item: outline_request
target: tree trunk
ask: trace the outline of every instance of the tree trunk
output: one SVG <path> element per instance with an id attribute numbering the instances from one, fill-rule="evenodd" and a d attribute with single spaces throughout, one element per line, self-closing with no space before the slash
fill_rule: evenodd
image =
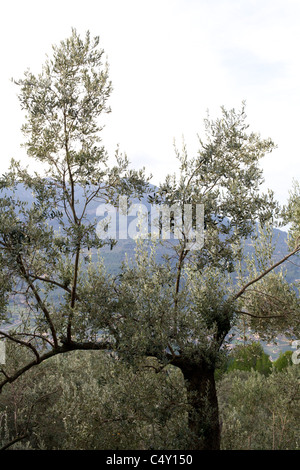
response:
<path id="1" fill-rule="evenodd" d="M 186 382 L 188 397 L 188 401 L 190 406 L 189 417 L 189 428 L 191 432 L 192 450 L 220 450 L 220 429 L 218 403 L 216 389 L 214 373 L 214 366 L 202 360 L 201 364 L 185 361 L 180 366 Z"/>

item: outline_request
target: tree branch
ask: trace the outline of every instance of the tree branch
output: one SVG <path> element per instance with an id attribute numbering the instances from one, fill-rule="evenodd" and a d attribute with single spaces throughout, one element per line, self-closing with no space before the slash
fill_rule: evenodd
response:
<path id="1" fill-rule="evenodd" d="M 26 280 L 34 295 L 38 303 L 44 314 L 51 331 L 55 347 L 59 346 L 58 345 L 58 342 L 55 328 L 53 323 L 49 312 L 41 298 L 38 293 L 33 283 L 30 278 L 30 276 L 27 272 L 22 261 L 21 257 L 19 257 L 19 262 L 21 269 L 21 271 Z"/>
<path id="2" fill-rule="evenodd" d="M 71 294 L 71 290 L 66 286 L 52 279 L 36 275 L 32 274 L 29 274 L 30 277 L 34 279 L 32 280 L 39 280 L 44 282 L 49 283 L 63 289 L 64 290 L 70 294 Z"/>
<path id="3" fill-rule="evenodd" d="M 11 441 L 2 447 L 1 446 L 0 451 L 2 450 L 6 450 L 7 449 L 16 443 L 30 436 L 29 435 L 28 433 L 26 434 L 25 434 L 15 438 Z"/>
<path id="4" fill-rule="evenodd" d="M 284 315 L 277 315 L 261 316 L 249 313 L 250 312 L 242 311 L 237 311 L 237 310 L 234 312 L 249 316 L 253 318 L 262 319 L 270 319 L 279 318 L 283 318 L 286 316 Z M 289 312 L 287 313 L 291 313 L 293 312 Z"/>
<path id="5" fill-rule="evenodd" d="M 241 295 L 243 295 L 247 288 L 254 284 L 264 277 L 270 272 L 283 263 L 298 252 L 300 251 L 300 247 L 298 244 L 297 247 L 291 252 L 279 261 L 274 264 L 255 278 L 250 281 L 246 284 L 234 295 L 233 300 L 233 301 L 238 299 Z"/>
<path id="6" fill-rule="evenodd" d="M 72 341 L 70 342 L 65 339 L 61 339 L 63 344 L 64 345 L 56 347 L 44 354 L 39 357 L 39 364 L 57 355 L 76 350 L 110 351 L 113 349 L 113 345 L 108 342 L 87 342 L 81 343 Z M 31 361 L 23 367 L 16 371 L 13 375 L 9 376 L 3 372 L 6 378 L 6 379 L 0 382 L 0 394 L 2 389 L 7 383 L 11 383 L 15 381 L 22 375 L 29 370 L 38 364 L 37 361 Z"/>
<path id="7" fill-rule="evenodd" d="M 2 331 L 0 331 L 0 335 L 1 335 L 10 340 L 26 347 L 27 347 L 32 350 L 35 355 L 37 359 L 36 358 L 37 363 L 39 362 L 40 358 L 40 357 L 36 348 L 29 342 L 24 342 L 26 341 L 19 340 L 11 335 L 8 334 Z"/>

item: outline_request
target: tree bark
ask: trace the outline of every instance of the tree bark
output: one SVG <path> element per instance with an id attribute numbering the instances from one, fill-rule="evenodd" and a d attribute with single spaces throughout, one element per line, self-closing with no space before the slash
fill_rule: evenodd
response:
<path id="1" fill-rule="evenodd" d="M 215 371 L 214 365 L 209 364 L 202 360 L 200 364 L 191 362 L 187 360 L 180 365 L 187 386 L 188 402 L 190 406 L 188 421 L 191 434 L 191 440 L 192 450 L 220 450 L 220 431 L 219 412 L 214 373 Z"/>

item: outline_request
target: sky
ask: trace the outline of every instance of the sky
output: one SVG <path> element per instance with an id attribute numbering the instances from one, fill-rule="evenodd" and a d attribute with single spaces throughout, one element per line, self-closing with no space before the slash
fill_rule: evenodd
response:
<path id="1" fill-rule="evenodd" d="M 221 106 L 239 109 L 244 99 L 250 128 L 265 138 L 271 137 L 278 147 L 261 162 L 265 176 L 265 188 L 272 188 L 280 204 L 286 204 L 293 179 L 300 179 L 299 168 L 300 149 L 298 145 L 299 136 L 300 82 L 300 0 L 84 0 L 54 0 L 50 2 L 13 0 L 9 2 L 1 2 L 0 28 L 1 60 L 0 88 L 1 102 L 1 152 L 0 167 L 1 173 L 7 171 L 11 157 L 31 165 L 21 145 L 23 138 L 20 128 L 24 121 L 17 96 L 17 88 L 10 80 L 21 78 L 26 68 L 38 74 L 47 54 L 51 54 L 51 46 L 68 37 L 73 26 L 83 36 L 88 29 L 92 36 L 100 36 L 100 45 L 105 51 L 110 68 L 113 91 L 110 100 L 112 111 L 106 118 L 102 138 L 108 151 L 112 156 L 118 144 L 136 169 L 145 166 L 147 172 L 153 175 L 152 184 L 160 184 L 167 174 L 176 172 L 177 166 L 173 143 L 180 147 L 184 138 L 190 157 L 194 156 L 198 148 L 197 136 L 204 132 L 203 122 L 208 110 L 212 118 L 219 117 Z"/>

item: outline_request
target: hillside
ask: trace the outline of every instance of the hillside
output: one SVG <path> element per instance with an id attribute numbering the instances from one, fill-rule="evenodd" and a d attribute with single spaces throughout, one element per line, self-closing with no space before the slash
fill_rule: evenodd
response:
<path id="1" fill-rule="evenodd" d="M 126 239 L 119 239 L 117 236 L 117 244 L 112 248 L 108 246 L 102 248 L 100 253 L 109 272 L 116 274 L 118 272 L 120 265 L 127 258 L 134 258 L 135 242 L 128 234 Z M 274 261 L 279 260 L 288 252 L 287 239 L 287 232 L 274 228 L 273 231 L 273 242 L 275 246 L 274 255 Z M 292 283 L 300 280 L 300 258 L 298 263 L 296 260 L 289 261 L 285 264 L 286 276 L 288 282 Z M 100 221 L 103 218 L 97 215 L 97 210 L 101 204 L 101 201 L 92 201 L 88 207 L 86 224 L 87 223 Z M 15 196 L 22 201 L 26 202 L 30 207 L 34 201 L 34 196 L 30 191 L 25 189 L 22 184 L 18 186 Z M 82 189 L 78 188 L 76 193 L 77 205 L 78 209 L 82 208 Z M 134 200 L 133 203 L 142 204 L 147 207 L 149 213 L 151 210 L 151 206 L 147 199 L 147 195 L 140 201 Z M 167 251 L 166 247 L 162 246 L 157 246 L 158 258 L 161 258 Z M 254 251 L 250 240 L 246 245 L 246 252 L 251 253 Z M 128 216 L 127 228 L 132 221 L 136 220 L 136 215 L 132 216 Z M 53 225 L 55 229 L 59 228 L 55 220 L 48 222 Z M 2 194 L 12 195 L 12 191 L 6 189 Z M 117 218 L 117 235 L 118 233 L 118 216 Z M 151 189 L 154 191 L 156 187 L 152 186 Z M 98 256 L 95 252 L 93 256 Z"/>

